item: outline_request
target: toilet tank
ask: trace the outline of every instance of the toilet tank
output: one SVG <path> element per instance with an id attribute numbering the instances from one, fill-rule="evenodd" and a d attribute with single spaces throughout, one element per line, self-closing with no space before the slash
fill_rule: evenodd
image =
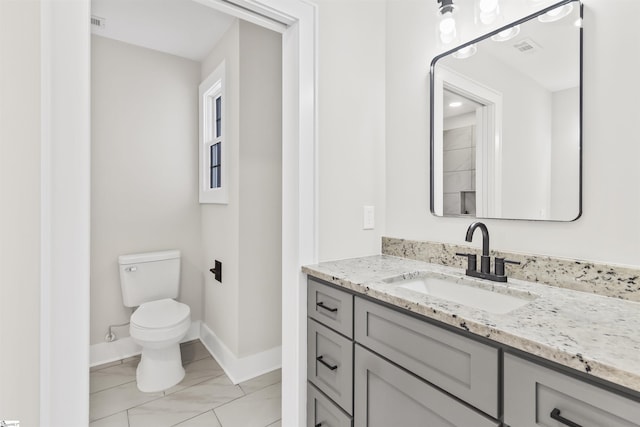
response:
<path id="1" fill-rule="evenodd" d="M 163 251 L 122 255 L 118 257 L 120 277 L 124 306 L 134 307 L 146 302 L 167 298 L 176 298 L 179 292 L 180 276 L 180 250 L 169 250 Z"/>

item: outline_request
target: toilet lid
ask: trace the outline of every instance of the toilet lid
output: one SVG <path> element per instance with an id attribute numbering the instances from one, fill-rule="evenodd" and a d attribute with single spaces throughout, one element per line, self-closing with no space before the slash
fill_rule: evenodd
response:
<path id="1" fill-rule="evenodd" d="M 139 327 L 151 329 L 167 328 L 175 325 L 185 320 L 190 314 L 190 309 L 188 305 L 176 301 L 172 299 L 164 299 L 160 300 L 144 303 L 131 315 L 131 323 Z"/>

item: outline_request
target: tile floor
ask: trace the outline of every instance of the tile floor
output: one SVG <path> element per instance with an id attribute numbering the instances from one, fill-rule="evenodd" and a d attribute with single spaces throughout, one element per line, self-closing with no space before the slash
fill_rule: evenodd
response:
<path id="1" fill-rule="evenodd" d="M 92 368 L 90 374 L 90 427 L 168 427 L 172 426 L 187 427 L 279 427 L 281 415 L 281 371 L 277 370 L 234 386 L 199 340 L 180 345 L 186 374 L 182 382 L 168 390 L 157 393 L 142 393 L 136 388 L 135 371 L 140 356 Z"/>

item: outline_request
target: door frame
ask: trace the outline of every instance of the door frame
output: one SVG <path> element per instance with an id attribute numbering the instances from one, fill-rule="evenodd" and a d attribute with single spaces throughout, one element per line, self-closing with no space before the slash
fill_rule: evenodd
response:
<path id="1" fill-rule="evenodd" d="M 41 252 L 40 346 L 40 425 L 55 425 L 62 420 L 69 425 L 86 425 L 89 419 L 90 217 L 90 0 L 52 0 L 41 2 Z M 317 6 L 305 0 L 206 0 L 201 2 L 264 26 L 271 20 L 281 21 L 283 63 L 282 282 L 282 418 L 284 426 L 296 427 L 305 424 L 306 401 L 306 277 L 300 270 L 300 265 L 316 263 L 318 250 L 317 199 Z"/>

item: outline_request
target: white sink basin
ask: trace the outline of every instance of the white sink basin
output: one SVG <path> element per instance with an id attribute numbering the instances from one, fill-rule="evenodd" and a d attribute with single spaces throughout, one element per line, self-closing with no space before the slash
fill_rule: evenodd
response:
<path id="1" fill-rule="evenodd" d="M 529 303 L 537 297 L 528 293 L 517 294 L 500 285 L 489 285 L 487 289 L 479 286 L 475 283 L 464 279 L 448 279 L 443 277 L 426 276 L 412 279 L 406 279 L 396 283 L 401 283 L 398 287 L 450 301 L 496 314 L 505 314 Z M 469 283 L 457 283 L 461 280 Z"/>

